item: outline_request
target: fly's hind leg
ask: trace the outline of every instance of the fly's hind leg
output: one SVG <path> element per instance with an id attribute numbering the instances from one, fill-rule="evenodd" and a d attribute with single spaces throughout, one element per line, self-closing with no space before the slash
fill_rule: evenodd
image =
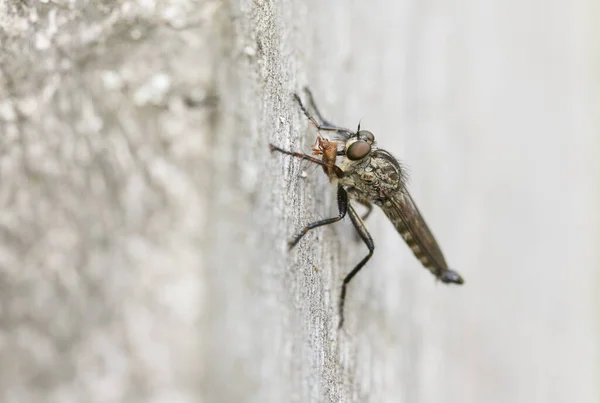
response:
<path id="1" fill-rule="evenodd" d="M 347 274 L 343 281 L 339 304 L 339 313 L 340 319 L 339 324 L 339 328 L 342 327 L 344 320 L 344 309 L 347 287 L 350 282 L 353 278 L 364 266 L 372 256 L 375 248 L 373 240 L 366 227 L 364 222 L 354 209 L 350 203 L 348 206 L 348 214 L 361 239 L 364 241 L 369 251 L 367 255 L 359 262 L 349 274 Z"/>
<path id="2" fill-rule="evenodd" d="M 373 206 L 372 203 L 368 202 L 364 202 L 360 200 L 355 200 L 358 202 L 366 208 L 367 210 L 361 217 L 362 222 L 363 220 L 363 224 L 370 215 L 373 210 Z M 359 231 L 354 234 L 354 238 L 355 242 L 359 242 L 363 239 Z"/>
<path id="3" fill-rule="evenodd" d="M 364 222 L 368 218 L 371 213 L 373 209 L 373 205 L 370 199 L 369 199 L 352 187 L 347 189 L 350 199 L 357 202 L 363 206 L 367 209 L 366 213 L 361 216 L 361 218 Z"/>
<path id="4" fill-rule="evenodd" d="M 349 188 L 347 191 L 350 199 L 355 201 L 364 206 L 367 210 L 361 217 L 362 221 L 365 221 L 369 217 L 373 210 L 373 205 L 369 199 L 364 197 L 353 188 Z M 361 237 L 359 233 L 355 233 L 354 236 L 355 241 L 357 242 L 361 241 Z"/>
<path id="5" fill-rule="evenodd" d="M 368 218 L 373 210 L 373 206 L 371 202 L 367 201 L 365 202 L 358 200 L 357 201 L 364 206 L 367 210 L 365 214 L 361 216 L 361 218 L 364 222 Z"/>

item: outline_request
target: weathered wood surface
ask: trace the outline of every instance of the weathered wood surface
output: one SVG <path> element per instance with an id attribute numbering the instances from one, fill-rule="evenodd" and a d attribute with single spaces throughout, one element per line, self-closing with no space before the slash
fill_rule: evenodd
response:
<path id="1" fill-rule="evenodd" d="M 0 11 L 0 402 L 598 402 L 598 331 L 599 203 L 598 35 L 593 24 L 598 11 L 591 0 L 538 4 L 533 2 L 307 1 L 137 1 L 109 2 L 3 2 Z M 313 232 L 289 254 L 285 241 L 307 221 L 336 214 L 334 192 L 321 170 L 267 151 L 268 142 L 307 152 L 316 135 L 292 101 L 290 93 L 311 85 L 323 112 L 334 122 L 353 128 L 358 122 L 375 133 L 378 141 L 410 167 L 411 191 L 451 263 L 467 280 L 462 288 L 439 285 L 422 269 L 380 212 L 367 222 L 376 242 L 375 257 L 350 285 L 345 328 L 338 333 L 336 308 L 341 278 L 367 251 L 354 237 L 349 221 Z"/>

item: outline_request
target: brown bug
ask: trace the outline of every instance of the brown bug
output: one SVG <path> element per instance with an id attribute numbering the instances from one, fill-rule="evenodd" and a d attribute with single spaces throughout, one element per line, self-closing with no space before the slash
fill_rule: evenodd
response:
<path id="1" fill-rule="evenodd" d="M 330 164 L 335 165 L 338 150 L 337 149 L 338 146 L 336 141 L 333 141 L 326 139 L 319 135 L 316 139 L 312 147 L 313 155 L 322 155 L 321 160 Z M 327 166 L 322 166 L 323 171 L 327 174 L 330 179 L 332 183 L 336 181 L 337 177 L 333 169 Z"/>

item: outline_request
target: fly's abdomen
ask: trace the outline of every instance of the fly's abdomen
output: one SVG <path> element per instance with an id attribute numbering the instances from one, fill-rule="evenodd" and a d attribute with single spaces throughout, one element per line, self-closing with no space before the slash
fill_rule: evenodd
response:
<path id="1" fill-rule="evenodd" d="M 436 274 L 437 271 L 433 264 L 433 262 L 428 256 L 427 252 L 423 250 L 418 243 L 414 239 L 412 234 L 408 228 L 401 220 L 397 220 L 397 222 L 393 222 L 398 232 L 411 250 L 415 256 L 421 263 L 425 267 L 429 269 L 432 273 Z"/>
<path id="2" fill-rule="evenodd" d="M 410 199 L 405 194 L 396 195 L 396 199 L 383 202 L 382 209 L 415 256 L 421 263 L 425 267 L 438 278 L 443 277 L 443 273 L 448 270 L 447 264 L 436 241 L 422 217 L 414 205 L 408 202 Z"/>

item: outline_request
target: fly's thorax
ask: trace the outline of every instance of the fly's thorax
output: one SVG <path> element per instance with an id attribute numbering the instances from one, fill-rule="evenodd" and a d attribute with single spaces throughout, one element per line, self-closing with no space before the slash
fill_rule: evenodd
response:
<path id="1" fill-rule="evenodd" d="M 387 190 L 394 191 L 404 187 L 404 178 L 401 166 L 397 160 L 389 153 L 383 150 L 377 150 L 371 153 L 370 165 L 376 173 L 378 179 Z"/>
<path id="2" fill-rule="evenodd" d="M 342 170 L 347 173 L 351 174 L 364 168 L 369 165 L 370 161 L 370 157 L 367 157 L 360 160 L 351 160 L 345 156 L 343 156 L 339 165 Z"/>
<path id="3" fill-rule="evenodd" d="M 365 175 L 367 172 L 372 171 L 371 169 L 367 170 L 369 166 L 370 162 L 369 156 L 361 160 L 355 161 L 351 160 L 344 156 L 341 161 L 340 167 L 344 173 L 343 177 L 339 179 L 341 184 L 347 186 L 351 186 L 355 187 L 360 188 L 362 183 L 369 179 L 370 174 Z"/>
<path id="4" fill-rule="evenodd" d="M 343 158 L 340 166 L 345 174 L 341 184 L 353 186 L 360 189 L 364 187 L 382 189 L 388 191 L 395 191 L 404 187 L 404 178 L 402 168 L 396 159 L 384 150 L 375 149 L 366 157 L 360 160 L 356 161 L 351 160 L 346 157 Z"/>

